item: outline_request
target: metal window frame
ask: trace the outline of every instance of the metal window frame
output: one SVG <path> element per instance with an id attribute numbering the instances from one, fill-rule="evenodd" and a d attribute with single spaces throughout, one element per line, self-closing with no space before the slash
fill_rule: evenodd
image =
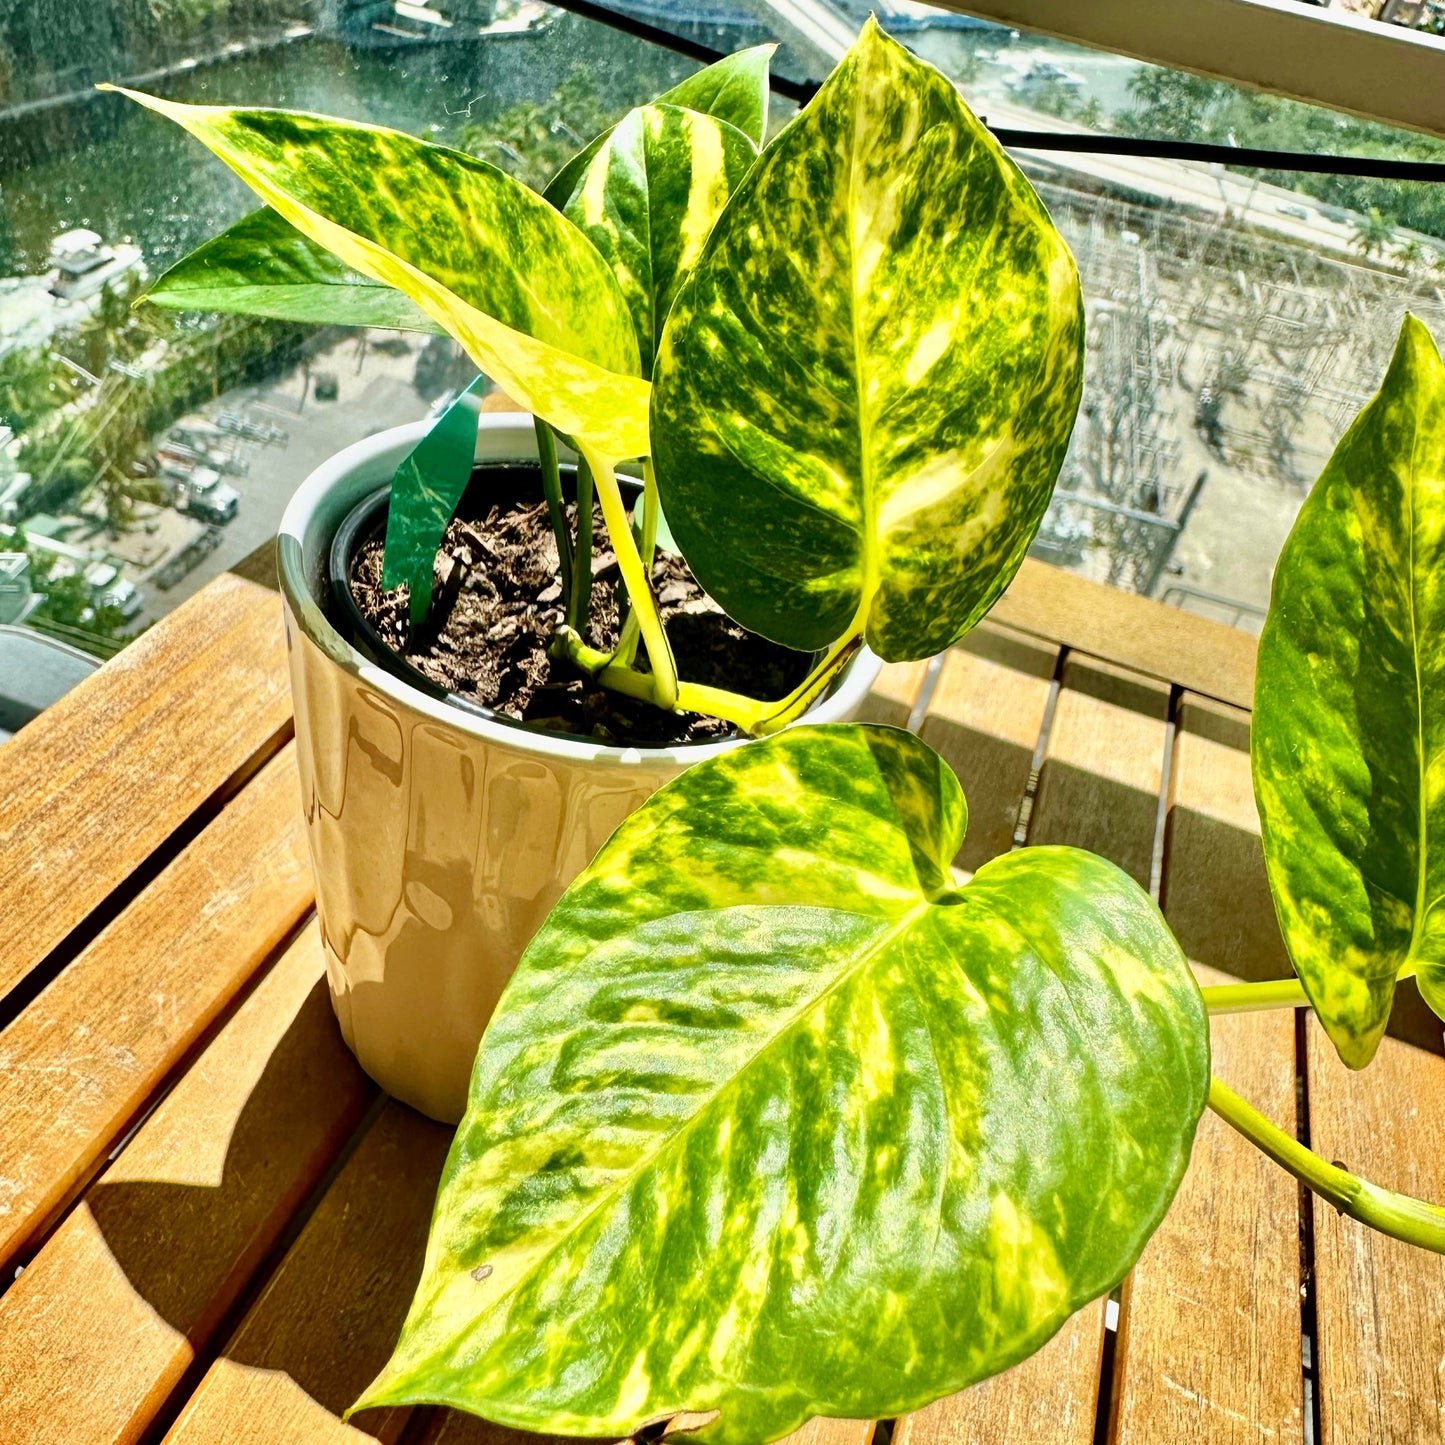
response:
<path id="1" fill-rule="evenodd" d="M 1445 163 L 1344 155 L 1299 153 L 1198 142 L 1153 139 L 1096 132 L 1021 130 L 990 126 L 1000 143 L 1011 149 L 1151 157 L 1288 171 L 1333 173 L 1421 182 L 1445 182 Z M 723 58 L 723 51 L 623 11 L 615 10 L 604 0 L 550 0 L 553 5 L 708 65 Z M 818 81 L 793 79 L 774 73 L 769 80 L 774 93 L 803 105 L 817 92 Z M 930 0 L 934 4 L 948 5 L 952 0 Z"/>
<path id="2" fill-rule="evenodd" d="M 1445 138 L 1445 39 L 1309 4 L 1307 0 L 929 0 L 939 7 L 1155 64 L 1223 80 Z"/>

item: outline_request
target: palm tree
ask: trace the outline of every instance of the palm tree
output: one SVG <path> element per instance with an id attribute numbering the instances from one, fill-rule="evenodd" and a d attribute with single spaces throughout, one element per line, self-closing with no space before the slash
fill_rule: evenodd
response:
<path id="1" fill-rule="evenodd" d="M 1381 213 L 1378 207 L 1371 206 L 1365 215 L 1354 219 L 1351 245 L 1367 259 L 1374 254 L 1384 255 L 1385 250 L 1394 242 L 1395 232 L 1393 222 Z"/>
<path id="2" fill-rule="evenodd" d="M 1407 270 L 1420 269 L 1429 257 L 1429 252 L 1420 238 L 1412 236 L 1395 247 L 1392 253 L 1393 260 Z"/>

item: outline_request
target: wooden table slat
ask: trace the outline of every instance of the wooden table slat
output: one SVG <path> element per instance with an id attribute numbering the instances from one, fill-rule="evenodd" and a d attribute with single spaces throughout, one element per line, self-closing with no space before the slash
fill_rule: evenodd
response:
<path id="1" fill-rule="evenodd" d="M 968 804 L 968 830 L 956 865 L 970 872 L 1012 846 L 1057 664 L 1058 649 L 985 621 L 945 658 L 920 731 L 921 738 L 941 754 L 960 778 Z"/>
<path id="2" fill-rule="evenodd" d="M 1025 560 L 1010 587 L 990 613 L 991 619 L 1149 676 L 1240 707 L 1252 707 L 1258 639 L 1242 630 L 1112 587 L 1097 583 L 1030 558 Z"/>
<path id="3" fill-rule="evenodd" d="M 291 711 L 280 608 L 276 594 L 241 579 L 224 575 L 168 616 L 0 748 L 0 998 L 6 994 L 192 815 L 288 729 Z"/>
<path id="4" fill-rule="evenodd" d="M 930 665 L 929 659 L 906 663 L 885 663 L 858 712 L 857 721 L 881 724 L 902 728 L 906 726 L 926 679 Z"/>
<path id="5" fill-rule="evenodd" d="M 295 1242 L 165 1438 L 176 1445 L 320 1445 L 373 1438 L 395 1445 L 410 1412 L 402 1408 L 367 1411 L 348 1427 L 338 1418 L 386 1363 L 397 1337 L 420 1272 L 435 1190 L 452 1132 L 398 1103 L 388 1102 L 337 1176 Z"/>
<path id="6" fill-rule="evenodd" d="M 1188 692 L 1180 699 L 1172 760 L 1161 907 L 1188 957 L 1241 979 L 1258 980 L 1289 977 L 1293 971 L 1284 948 L 1266 875 L 1252 784 L 1249 754 L 1249 714 Z"/>
<path id="7" fill-rule="evenodd" d="M 1150 886 L 1169 713 L 1170 689 L 1150 679 L 1091 657 L 1071 653 L 1066 660 L 1042 766 L 1027 840 L 1032 844 L 1066 844 L 1091 850 L 1115 862 L 1145 887 Z"/>
<path id="8" fill-rule="evenodd" d="M 1413 1445 L 1445 1439 L 1445 1257 L 1388 1238 L 1312 1199 L 1321 1445 Z M 1311 1146 L 1326 1159 L 1343 1161 L 1352 1171 L 1377 1184 L 1437 1202 L 1445 1200 L 1445 1059 L 1387 1036 L 1370 1067 L 1356 1074 L 1342 1065 L 1322 1029 L 1312 1018 L 1307 1025 L 1306 1069 Z"/>
<path id="9" fill-rule="evenodd" d="M 894 1445 L 1024 1445 L 1089 1445 L 1094 1437 L 1101 1362 L 1104 1339 L 1104 1302 L 1096 1300 L 1068 1320 L 1056 1336 L 1034 1355 L 1009 1370 L 901 1420 L 895 1428 Z"/>
<path id="10" fill-rule="evenodd" d="M 292 745 L 288 745 L 153 881 L 0 1036 L 0 1227 L 0 1264 L 9 1260 L 83 1182 L 164 1078 L 311 907 L 312 891 Z"/>
<path id="11" fill-rule="evenodd" d="M 331 1011 L 318 930 L 313 923 L 289 949 L 0 1301 L 0 1440 L 112 1445 L 138 1440 L 354 1128 L 376 1093 L 341 1041 Z"/>
<path id="12" fill-rule="evenodd" d="M 1206 1109 L 1196 1138 L 1189 1170 L 1170 1210 L 1126 1284 L 1115 1364 L 1114 1445 L 1204 1445 L 1208 1442 L 1265 1440 L 1281 1445 L 1304 1441 L 1299 1257 L 1300 1247 L 1299 1193 L 1296 1181 Z M 1211 1026 L 1215 1073 L 1272 1117 L 1292 1128 L 1295 1106 L 1295 1030 L 1292 1012 L 1277 1012 L 1216 1018 Z M 1228 976 L 1201 968 L 1201 983 L 1218 983 Z"/>

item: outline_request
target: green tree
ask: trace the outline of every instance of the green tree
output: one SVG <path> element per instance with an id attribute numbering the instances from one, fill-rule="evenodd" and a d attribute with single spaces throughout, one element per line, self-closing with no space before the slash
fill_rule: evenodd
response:
<path id="1" fill-rule="evenodd" d="M 1445 161 L 1445 142 L 1315 106 L 1246 91 L 1225 83 L 1153 68 L 1142 68 L 1130 82 L 1131 104 L 1114 118 L 1118 129 L 1149 138 L 1195 140 L 1317 155 L 1370 156 L 1402 160 Z M 1296 189 L 1331 204 L 1366 214 L 1374 207 L 1398 224 L 1434 236 L 1445 237 L 1445 186 L 1349 175 L 1347 158 L 1336 172 L 1310 173 L 1239 167 L 1240 171 L 1274 184 Z"/>
<path id="2" fill-rule="evenodd" d="M 1392 257 L 1398 264 L 1412 271 L 1421 269 L 1430 261 L 1431 252 L 1418 237 L 1411 236 L 1393 248 Z"/>
<path id="3" fill-rule="evenodd" d="M 1395 229 L 1392 220 L 1384 215 L 1377 207 L 1371 206 L 1365 214 L 1352 220 L 1351 245 L 1366 258 L 1377 254 L 1382 255 L 1394 243 Z"/>

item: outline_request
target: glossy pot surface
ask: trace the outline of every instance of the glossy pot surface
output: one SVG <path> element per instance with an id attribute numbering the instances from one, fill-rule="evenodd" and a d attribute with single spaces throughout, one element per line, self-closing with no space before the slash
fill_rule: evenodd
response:
<path id="1" fill-rule="evenodd" d="M 337 528 L 356 503 L 388 479 L 431 424 L 423 422 L 377 434 L 337 454 L 304 481 L 283 516 L 278 546 L 303 801 L 332 1001 L 346 1041 L 366 1071 L 390 1093 L 445 1123 L 461 1118 L 477 1042 L 518 959 L 556 900 L 623 819 L 659 787 L 696 762 L 743 744 L 738 740 L 670 748 L 622 748 L 525 729 L 463 710 L 413 686 L 356 651 L 328 620 L 327 553 Z M 535 461 L 536 445 L 530 417 L 498 413 L 480 417 L 477 462 Z M 879 661 L 864 650 L 807 720 L 838 721 L 854 716 L 877 674 Z"/>

